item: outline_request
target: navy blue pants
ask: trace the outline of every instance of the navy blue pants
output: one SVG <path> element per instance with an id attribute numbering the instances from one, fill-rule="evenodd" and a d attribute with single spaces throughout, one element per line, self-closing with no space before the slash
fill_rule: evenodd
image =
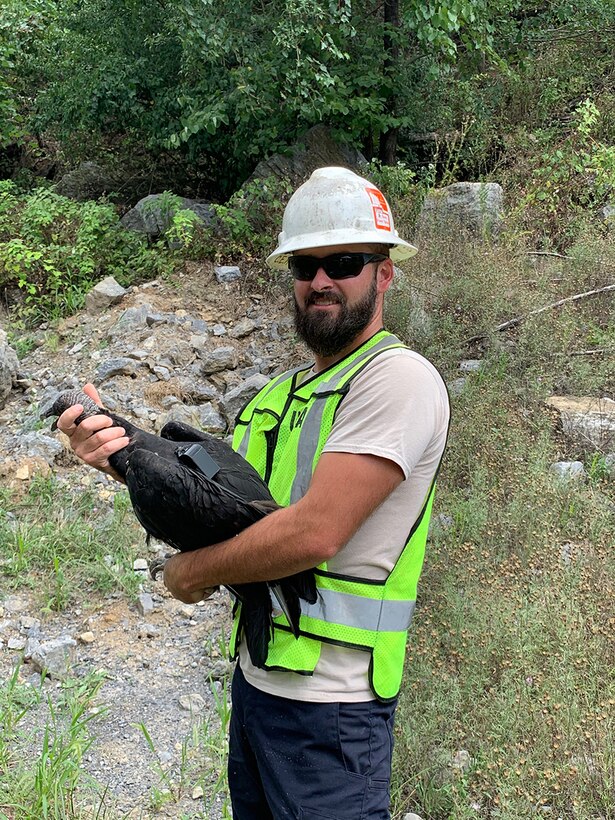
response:
<path id="1" fill-rule="evenodd" d="M 380 820 L 389 820 L 389 792 L 395 703 L 385 704 L 375 701 L 360 703 L 311 703 L 278 697 L 260 691 L 246 681 L 238 666 L 233 677 L 228 775 L 234 820 Z"/>

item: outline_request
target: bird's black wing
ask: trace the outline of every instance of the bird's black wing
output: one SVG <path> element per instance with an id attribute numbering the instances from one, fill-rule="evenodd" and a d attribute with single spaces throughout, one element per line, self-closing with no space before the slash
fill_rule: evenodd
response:
<path id="1" fill-rule="evenodd" d="M 206 433 L 179 421 L 168 421 L 162 428 L 159 435 L 163 438 L 177 442 L 201 442 L 213 437 Z"/>
<path id="2" fill-rule="evenodd" d="M 131 455 L 126 477 L 127 485 L 135 513 L 146 530 L 154 537 L 183 551 L 188 551 L 231 538 L 243 529 L 263 517 L 265 512 L 251 505 L 249 497 L 244 501 L 226 492 L 220 484 L 174 460 L 169 460 L 147 450 L 135 449 Z"/>
<path id="3" fill-rule="evenodd" d="M 220 471 L 215 480 L 244 498 L 254 500 L 273 500 L 266 484 L 252 465 L 236 452 L 225 442 L 210 435 L 181 422 L 169 421 L 163 427 L 160 434 L 162 438 L 176 442 L 179 446 L 193 442 L 198 442 L 220 467 Z"/>

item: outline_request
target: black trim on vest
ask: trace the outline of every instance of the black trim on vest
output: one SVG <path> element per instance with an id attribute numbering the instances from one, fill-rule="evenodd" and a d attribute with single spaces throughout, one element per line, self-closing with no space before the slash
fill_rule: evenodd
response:
<path id="1" fill-rule="evenodd" d="M 241 425 L 244 426 L 249 426 L 250 421 L 244 421 L 240 419 L 240 416 L 254 397 L 246 402 L 241 409 L 237 414 L 235 418 L 234 425 L 237 426 Z M 266 410 L 256 408 L 253 412 L 253 416 L 260 415 L 270 415 L 275 418 L 279 421 L 279 415 L 273 411 L 268 409 Z M 252 416 L 250 417 L 251 421 Z"/>
<path id="2" fill-rule="evenodd" d="M 349 575 L 327 571 L 314 568 L 313 573 L 325 577 L 329 577 L 338 580 L 346 581 L 354 583 L 360 583 L 378 586 L 385 586 L 387 579 L 378 580 L 376 579 L 369 579 L 357 576 Z"/>
<path id="3" fill-rule="evenodd" d="M 304 371 L 299 371 L 292 376 L 291 389 L 288 395 L 284 406 L 275 426 L 269 430 L 265 431 L 266 449 L 266 463 L 265 472 L 263 478 L 267 485 L 271 477 L 273 466 L 273 462 L 281 425 L 293 401 L 293 395 L 296 388 L 299 373 Z"/>
<path id="4" fill-rule="evenodd" d="M 382 327 L 373 334 L 373 335 L 347 353 L 342 359 L 336 361 L 327 367 L 315 374 L 311 377 L 302 382 L 301 387 L 302 387 L 310 383 L 313 379 L 318 378 L 332 369 L 338 366 L 339 364 L 347 359 L 359 350 L 376 336 L 386 330 Z M 313 367 L 312 363 L 311 367 Z"/>
<path id="5" fill-rule="evenodd" d="M 374 660 L 373 653 L 372 651 L 368 672 L 368 678 L 371 690 L 375 694 L 378 701 L 382 703 L 390 703 L 394 702 L 399 698 L 399 689 L 394 697 L 386 698 L 382 697 L 377 694 L 374 685 L 373 672 Z"/>
<path id="6" fill-rule="evenodd" d="M 354 643 L 350 643 L 339 640 L 324 637 L 300 630 L 300 635 L 331 645 L 346 648 L 354 649 L 370 653 L 370 660 L 368 672 L 368 679 L 370 687 L 377 700 L 383 703 L 390 703 L 396 701 L 399 695 L 399 692 L 394 696 L 390 698 L 383 698 L 377 694 L 374 686 L 373 673 L 373 648 Z M 307 677 L 311 677 L 314 671 L 304 670 L 292 670 L 285 667 L 271 666 L 266 664 L 262 667 L 267 671 L 279 671 L 290 672 Z M 274 624 L 274 629 L 279 629 L 289 632 L 293 632 L 290 628 L 283 625 Z"/>

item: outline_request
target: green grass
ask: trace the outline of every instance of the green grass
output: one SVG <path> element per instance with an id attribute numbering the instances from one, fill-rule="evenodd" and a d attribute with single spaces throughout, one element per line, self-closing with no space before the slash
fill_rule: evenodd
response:
<path id="1" fill-rule="evenodd" d="M 474 818 L 513 820 L 548 816 L 580 820 L 615 818 L 615 624 L 612 607 L 615 590 L 615 484 L 606 474 L 603 455 L 562 438 L 542 402 L 552 391 L 613 396 L 612 359 L 570 357 L 570 351 L 615 343 L 611 296 L 548 314 L 520 326 L 505 339 L 490 334 L 479 353 L 484 369 L 469 376 L 461 393 L 453 397 L 453 424 L 437 495 L 437 511 L 447 514 L 453 525 L 433 528 L 408 654 L 406 677 L 397 717 L 393 791 L 395 820 L 412 810 L 426 820 L 467 820 Z M 459 359 L 477 355 L 462 340 L 556 298 L 553 282 L 522 288 L 520 256 L 502 262 L 501 249 L 495 253 L 502 263 L 485 290 L 475 280 L 494 257 L 488 252 L 474 260 L 461 250 L 454 289 L 455 300 L 472 291 L 472 312 L 464 302 L 454 322 L 436 326 L 425 342 L 450 378 Z M 566 294 L 598 286 L 605 276 L 596 259 L 586 258 L 558 288 Z M 561 458 L 581 458 L 589 476 L 582 482 L 561 483 L 549 471 L 549 464 Z M 460 772 L 450 764 L 460 749 L 470 753 L 470 767 Z M 431 279 L 436 307 L 441 304 L 437 283 Z M 504 298 L 513 282 L 516 288 L 508 306 Z"/>
<path id="2" fill-rule="evenodd" d="M 3 718 L 0 727 L 0 765 L 3 775 L 0 781 L 0 817 L 12 820 L 75 820 L 85 818 L 103 817 L 104 788 L 88 780 L 81 767 L 84 756 L 92 744 L 89 724 L 102 713 L 90 710 L 103 682 L 101 675 L 91 675 L 82 681 L 70 681 L 63 684 L 59 696 L 44 695 L 42 683 L 38 689 L 19 683 L 19 664 L 12 675 L 0 688 L 0 702 Z M 47 723 L 38 736 L 38 754 L 32 755 L 32 732 L 21 728 L 29 708 L 40 705 L 41 701 L 46 701 Z M 85 808 L 85 798 L 91 808 Z"/>
<path id="3" fill-rule="evenodd" d="M 23 497 L 4 491 L 0 514 L 0 590 L 28 587 L 33 590 L 43 609 L 62 611 L 70 604 L 82 601 L 85 591 L 105 592 L 121 590 L 132 598 L 137 594 L 138 580 L 131 568 L 138 545 L 143 542 L 144 534 L 132 513 L 127 491 L 116 492 L 112 500 L 100 498 L 95 488 L 73 493 L 52 477 L 36 476 Z"/>

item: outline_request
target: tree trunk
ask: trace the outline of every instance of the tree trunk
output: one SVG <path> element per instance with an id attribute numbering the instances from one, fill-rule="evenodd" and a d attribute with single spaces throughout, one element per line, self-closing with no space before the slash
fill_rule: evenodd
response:
<path id="1" fill-rule="evenodd" d="M 394 86 L 395 80 L 394 76 L 398 58 L 399 50 L 396 39 L 391 36 L 388 26 L 399 27 L 399 0 L 384 0 L 384 17 L 385 31 L 383 39 L 383 46 L 385 55 L 383 69 L 384 76 L 388 80 L 390 88 Z M 395 164 L 396 158 L 398 128 L 394 127 L 380 133 L 379 157 L 382 163 L 388 165 Z M 390 91 L 385 104 L 385 113 L 393 117 L 396 112 L 396 95 Z"/>

